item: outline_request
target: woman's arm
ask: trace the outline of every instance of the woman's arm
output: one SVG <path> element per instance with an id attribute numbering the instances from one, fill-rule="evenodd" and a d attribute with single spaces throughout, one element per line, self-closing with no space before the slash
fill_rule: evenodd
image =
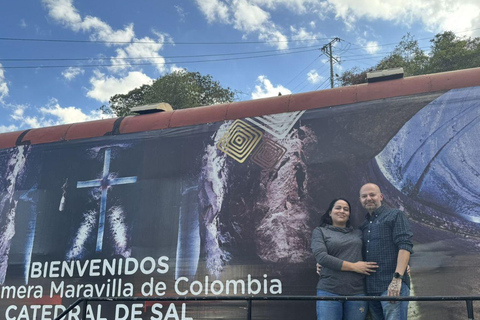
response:
<path id="1" fill-rule="evenodd" d="M 367 275 L 371 275 L 369 274 L 375 272 L 378 267 L 377 262 L 369 262 L 359 261 L 354 263 L 342 260 L 334 256 L 328 254 L 327 247 L 324 240 L 324 236 L 321 228 L 315 228 L 312 235 L 312 243 L 311 247 L 317 263 L 317 274 L 318 272 L 318 265 L 339 271 L 354 272 Z"/>
<path id="2" fill-rule="evenodd" d="M 329 255 L 327 249 L 324 239 L 323 233 L 321 229 L 317 227 L 314 230 L 312 236 L 312 241 L 311 248 L 316 260 L 316 262 L 324 267 L 329 268 L 335 270 L 341 271 L 342 267 L 344 261 L 336 257 Z"/>

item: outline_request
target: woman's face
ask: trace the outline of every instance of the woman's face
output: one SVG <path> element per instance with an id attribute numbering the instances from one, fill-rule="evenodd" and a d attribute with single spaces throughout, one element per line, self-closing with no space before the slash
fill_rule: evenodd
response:
<path id="1" fill-rule="evenodd" d="M 337 201 L 336 201 L 330 213 L 331 218 L 332 220 L 332 224 L 333 226 L 342 227 L 346 227 L 346 224 L 349 219 L 350 213 L 350 208 L 347 202 L 343 200 L 339 200 Z"/>

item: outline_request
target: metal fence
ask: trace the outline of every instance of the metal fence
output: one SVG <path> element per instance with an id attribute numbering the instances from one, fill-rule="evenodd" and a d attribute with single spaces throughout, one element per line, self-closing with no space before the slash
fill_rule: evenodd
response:
<path id="1" fill-rule="evenodd" d="M 190 301 L 245 301 L 246 305 L 246 320 L 252 320 L 253 301 L 314 301 L 318 300 L 329 301 L 415 301 L 432 302 L 455 301 L 465 301 L 466 305 L 466 315 L 468 320 L 473 320 L 474 316 L 473 301 L 480 301 L 480 296 L 418 296 L 398 297 L 376 296 L 329 296 L 327 297 L 315 296 L 227 296 L 215 297 L 210 296 L 206 297 L 132 297 L 128 298 L 124 297 L 115 297 L 79 298 L 54 320 L 60 320 L 63 318 L 76 307 L 81 305 L 82 311 L 82 320 L 86 319 L 87 304 L 94 302 L 167 302 Z"/>

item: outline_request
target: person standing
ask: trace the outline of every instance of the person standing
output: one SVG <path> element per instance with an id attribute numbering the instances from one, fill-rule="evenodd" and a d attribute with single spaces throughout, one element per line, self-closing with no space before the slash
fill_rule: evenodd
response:
<path id="1" fill-rule="evenodd" d="M 320 226 L 314 229 L 312 236 L 312 242 L 311 247 L 317 263 L 322 264 L 323 267 L 317 287 L 317 296 L 365 296 L 365 276 L 375 272 L 378 265 L 374 262 L 368 262 L 362 261 L 362 231 L 353 229 L 350 225 L 350 215 L 351 207 L 349 202 L 342 198 L 337 198 L 331 202 L 326 212 L 322 215 Z M 317 320 L 364 320 L 367 313 L 367 301 L 318 301 L 317 303 Z"/>
<path id="2" fill-rule="evenodd" d="M 383 204 L 383 195 L 377 185 L 372 183 L 367 183 L 360 188 L 360 201 L 363 208 L 367 211 L 366 219 L 360 226 L 363 236 L 363 252 L 365 260 L 378 262 L 378 271 L 366 278 L 366 293 L 370 296 L 410 296 L 410 280 L 406 270 L 413 248 L 411 239 L 413 235 L 406 214 L 400 210 L 391 208 Z M 383 301 L 369 301 L 369 310 L 374 320 L 406 320 L 408 313 L 408 301 L 395 302 Z"/>

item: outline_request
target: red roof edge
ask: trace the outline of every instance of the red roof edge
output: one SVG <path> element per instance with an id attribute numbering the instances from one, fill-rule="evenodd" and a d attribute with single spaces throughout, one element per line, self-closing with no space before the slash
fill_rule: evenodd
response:
<path id="1" fill-rule="evenodd" d="M 156 113 L 145 115 L 131 116 L 123 118 L 101 120 L 14 132 L 0 134 L 0 148 L 6 148 L 13 147 L 18 144 L 38 144 L 89 138 L 101 136 L 108 134 L 123 134 L 207 123 L 279 113 L 304 110 L 348 104 L 365 101 L 404 96 L 422 93 L 435 92 L 480 85 L 480 68 L 467 69 L 434 74 L 417 76 L 394 80 L 310 92 L 234 103 Z"/>

